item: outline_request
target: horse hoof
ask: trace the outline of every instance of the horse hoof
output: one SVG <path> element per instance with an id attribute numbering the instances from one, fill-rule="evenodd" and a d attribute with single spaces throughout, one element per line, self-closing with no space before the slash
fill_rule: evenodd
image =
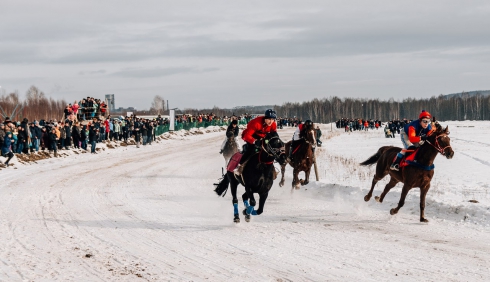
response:
<path id="1" fill-rule="evenodd" d="M 246 222 L 250 222 L 251 217 L 249 216 L 251 215 L 245 215 L 245 220 Z"/>
<path id="2" fill-rule="evenodd" d="M 421 217 L 420 222 L 428 223 L 430 221 L 426 220 L 428 219 L 422 218 Z"/>
<path id="3" fill-rule="evenodd" d="M 283 187 L 284 183 L 284 181 L 281 181 L 279 184 L 280 187 Z"/>
<path id="4" fill-rule="evenodd" d="M 395 215 L 397 213 L 395 209 L 396 208 L 394 208 L 390 210 L 390 214 L 393 215 Z"/>
<path id="5" fill-rule="evenodd" d="M 234 218 L 234 223 L 240 223 L 240 218 Z"/>
<path id="6" fill-rule="evenodd" d="M 308 184 L 309 182 L 308 181 L 304 181 L 304 182 L 300 184 L 303 186 L 304 186 Z"/>
<path id="7" fill-rule="evenodd" d="M 375 196 L 375 200 L 380 203 L 382 202 L 379 196 Z"/>
<path id="8" fill-rule="evenodd" d="M 369 201 L 371 197 L 367 195 L 364 197 L 364 199 L 367 203 Z"/>

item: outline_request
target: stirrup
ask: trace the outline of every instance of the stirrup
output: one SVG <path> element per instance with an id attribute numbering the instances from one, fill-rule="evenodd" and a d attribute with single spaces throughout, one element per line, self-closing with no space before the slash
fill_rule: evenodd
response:
<path id="1" fill-rule="evenodd" d="M 390 170 L 400 171 L 399 170 L 399 165 L 397 164 L 393 164 L 390 166 Z"/>

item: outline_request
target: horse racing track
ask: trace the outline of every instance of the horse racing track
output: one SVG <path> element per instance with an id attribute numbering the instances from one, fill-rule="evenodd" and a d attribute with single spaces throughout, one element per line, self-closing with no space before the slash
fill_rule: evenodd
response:
<path id="1" fill-rule="evenodd" d="M 218 153 L 224 137 L 224 131 L 209 131 L 194 135 L 175 134 L 167 140 L 137 149 L 132 145 L 96 154 L 72 154 L 67 158 L 49 159 L 26 165 L 19 164 L 0 170 L 1 183 L 0 187 L 0 281 L 140 281 L 150 280 L 229 281 L 231 277 L 241 281 L 372 280 L 472 281 L 488 279 L 490 254 L 490 187 L 486 178 L 490 167 L 490 122 L 440 122 L 449 128 L 454 159 L 439 157 L 435 160 L 435 172 L 427 198 L 425 214 L 430 223 L 419 223 L 419 191 L 416 187 L 409 193 L 404 207 L 395 215 L 390 215 L 390 209 L 397 205 L 402 184 L 394 187 L 381 204 L 373 200 L 364 203 L 364 196 L 370 188 L 375 166 L 361 168 L 360 163 L 385 145 L 401 146 L 400 138 L 385 138 L 383 130 L 347 133 L 321 124 L 323 147 L 315 149 L 320 181 L 316 182 L 313 174 L 309 184 L 297 190 L 291 190 L 292 168 L 286 168 L 286 186 L 280 187 L 276 178 L 263 213 L 247 222 L 233 223 L 233 206 L 229 192 L 224 198 L 215 196 L 213 185 L 221 175 L 223 157 Z M 278 130 L 285 142 L 292 136 L 293 128 Z M 373 191 L 378 197 L 388 180 L 381 180 Z M 238 194 L 243 193 L 243 187 L 239 185 Z M 239 200 L 240 211 L 244 204 Z"/>

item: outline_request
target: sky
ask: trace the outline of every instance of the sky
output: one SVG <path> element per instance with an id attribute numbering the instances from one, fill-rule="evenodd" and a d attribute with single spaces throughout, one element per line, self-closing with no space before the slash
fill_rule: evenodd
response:
<path id="1" fill-rule="evenodd" d="M 149 108 L 155 94 L 164 97 L 172 108 L 198 108 L 280 104 L 332 97 L 395 99 L 428 97 L 465 91 L 490 89 L 490 3 L 486 1 L 179 1 L 48 1 L 0 1 L 0 94 L 17 91 L 23 96 L 31 85 L 35 85 L 49 96 L 70 101 L 89 96 L 101 98 L 106 94 L 115 94 L 116 107 Z"/>

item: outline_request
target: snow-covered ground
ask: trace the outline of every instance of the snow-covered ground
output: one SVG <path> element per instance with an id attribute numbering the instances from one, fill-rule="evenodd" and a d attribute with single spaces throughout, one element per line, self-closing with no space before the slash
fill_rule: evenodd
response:
<path id="1" fill-rule="evenodd" d="M 419 189 L 413 189 L 407 198 L 406 204 L 397 215 L 391 216 L 388 211 L 397 204 L 401 189 L 401 183 L 391 190 L 382 205 L 372 200 L 366 204 L 363 199 L 371 183 L 374 167 L 362 167 L 357 164 L 375 153 L 381 145 L 401 145 L 399 138 L 385 138 L 382 130 L 346 133 L 323 124 L 323 147 L 316 149 L 320 180 L 316 182 L 313 174 L 310 184 L 294 191 L 290 188 L 292 168 L 288 168 L 285 188 L 274 184 L 262 215 L 253 217 L 251 222 L 233 223 L 233 208 L 229 192 L 224 198 L 216 196 L 213 185 L 220 176 L 224 161 L 218 150 L 225 134 L 218 127 L 166 135 L 166 140 L 139 149 L 134 146 L 101 149 L 97 155 L 63 152 L 67 156 L 23 164 L 17 162 L 15 166 L 0 170 L 0 281 L 169 281 L 228 281 L 232 278 L 239 281 L 386 281 L 396 279 L 419 281 L 478 281 L 490 279 L 490 185 L 487 179 L 490 165 L 490 122 L 443 122 L 451 131 L 451 143 L 456 155 L 450 161 L 439 155 L 435 162 L 436 170 L 427 202 L 426 215 L 430 222 L 426 224 L 419 223 Z M 293 128 L 278 130 L 285 141 L 292 136 Z M 375 195 L 379 195 L 388 179 L 384 179 L 376 186 Z"/>

